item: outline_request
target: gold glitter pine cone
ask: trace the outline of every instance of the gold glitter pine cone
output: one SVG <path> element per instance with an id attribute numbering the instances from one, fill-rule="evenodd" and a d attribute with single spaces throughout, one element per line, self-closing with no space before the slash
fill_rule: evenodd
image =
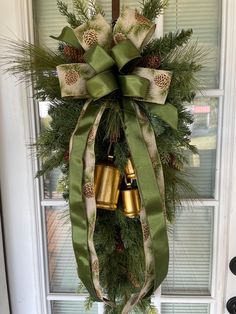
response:
<path id="1" fill-rule="evenodd" d="M 88 143 L 93 143 L 95 140 L 95 136 L 96 138 L 95 134 L 96 136 L 95 131 L 93 127 L 89 132 L 88 139 Z"/>
<path id="2" fill-rule="evenodd" d="M 171 79 L 168 75 L 164 74 L 159 74 L 154 77 L 154 79 L 155 85 L 162 89 L 163 90 L 164 90 L 168 89 Z"/>
<path id="3" fill-rule="evenodd" d="M 85 183 L 83 186 L 83 193 L 86 198 L 91 198 L 95 196 L 94 189 L 94 185 L 92 183 L 88 182 L 89 183 Z"/>
<path id="4" fill-rule="evenodd" d="M 118 43 L 122 41 L 127 39 L 126 35 L 120 32 L 119 32 L 115 34 L 114 37 L 115 41 Z"/>
<path id="5" fill-rule="evenodd" d="M 150 23 L 150 21 L 145 17 L 138 12 L 138 10 L 135 10 L 135 17 L 136 21 L 140 24 L 146 24 L 146 25 Z"/>
<path id="6" fill-rule="evenodd" d="M 78 72 L 77 72 L 74 70 L 68 70 L 70 71 L 66 71 L 65 76 L 65 83 L 70 86 L 75 84 L 78 80 L 79 79 L 79 75 Z"/>
<path id="7" fill-rule="evenodd" d="M 85 44 L 89 47 L 93 45 L 93 44 L 98 42 L 98 35 L 96 31 L 92 29 L 85 31 L 83 35 L 83 40 Z"/>
<path id="8" fill-rule="evenodd" d="M 99 273 L 99 264 L 98 260 L 97 260 L 93 262 L 92 267 L 92 272 Z"/>
<path id="9" fill-rule="evenodd" d="M 85 61 L 83 56 L 84 52 L 82 49 L 78 49 L 78 48 L 66 45 L 67 46 L 64 46 L 63 50 L 65 57 L 71 61 L 71 62 L 80 63 L 84 63 Z"/>
<path id="10" fill-rule="evenodd" d="M 143 228 L 142 226 L 143 230 L 143 232 L 144 240 L 147 241 L 148 237 L 149 239 L 150 233 L 149 226 L 147 224 L 143 224 Z"/>

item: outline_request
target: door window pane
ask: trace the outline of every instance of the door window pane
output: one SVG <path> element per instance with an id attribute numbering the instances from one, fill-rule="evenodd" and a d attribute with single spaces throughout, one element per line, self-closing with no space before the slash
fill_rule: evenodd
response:
<path id="1" fill-rule="evenodd" d="M 161 314 L 209 314 L 210 312 L 210 305 L 206 304 L 171 304 L 165 303 L 167 304 L 162 304 L 161 309 Z"/>
<path id="2" fill-rule="evenodd" d="M 215 190 L 216 157 L 218 118 L 218 98 L 210 97 L 197 97 L 193 102 L 190 109 L 194 115 L 194 121 L 192 128 L 191 144 L 196 146 L 198 149 L 199 155 L 194 155 L 192 154 L 188 155 L 189 161 L 189 166 L 186 170 L 188 175 L 188 180 L 195 188 L 199 198 L 214 198 Z"/>
<path id="3" fill-rule="evenodd" d="M 172 229 L 169 233 L 170 257 L 169 271 L 166 279 L 162 285 L 162 294 L 179 295 L 209 295 L 211 288 L 212 253 L 213 239 L 213 226 L 214 220 L 212 207 L 198 207 L 196 208 L 180 208 L 176 216 L 176 221 Z"/>
<path id="4" fill-rule="evenodd" d="M 220 43 L 221 21 L 221 1 L 219 0 L 177 0 L 169 0 L 169 3 L 164 15 L 164 31 L 165 33 L 179 29 L 187 29 L 192 28 L 194 32 L 193 39 L 198 40 L 199 46 L 202 46 L 207 52 L 207 61 L 205 65 L 205 69 L 201 71 L 201 75 L 200 76 L 206 88 L 218 88 L 219 84 L 219 75 L 220 53 Z"/>
<path id="5" fill-rule="evenodd" d="M 77 269 L 75 260 L 73 252 L 71 234 L 71 226 L 69 218 L 69 213 L 66 208 L 50 207 L 46 207 L 46 214 L 48 253 L 49 283 L 51 292 L 62 292 L 69 293 L 84 292 L 85 290 L 81 288 L 78 278 L 76 270 Z"/>
<path id="6" fill-rule="evenodd" d="M 58 45 L 58 41 L 54 40 L 55 39 L 50 38 L 50 35 L 58 36 L 60 33 L 63 27 L 67 25 L 66 17 L 62 16 L 58 10 L 57 5 L 57 0 L 36 0 L 35 3 L 35 17 L 37 25 L 38 32 L 37 33 L 39 43 L 44 45 L 51 49 L 55 49 Z M 64 0 L 62 1 L 68 4 L 69 11 L 73 11 L 72 0 Z"/>
<path id="7" fill-rule="evenodd" d="M 94 303 L 91 309 L 90 310 L 86 310 L 84 305 L 85 305 L 84 301 L 53 301 L 51 304 L 52 310 L 52 314 L 96 314 L 98 313 L 97 304 Z"/>

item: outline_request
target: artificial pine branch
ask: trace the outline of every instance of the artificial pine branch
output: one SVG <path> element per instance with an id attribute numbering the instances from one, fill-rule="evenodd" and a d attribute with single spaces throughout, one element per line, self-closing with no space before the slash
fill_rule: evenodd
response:
<path id="1" fill-rule="evenodd" d="M 101 5 L 96 2 L 96 0 L 91 0 L 87 1 L 89 2 L 89 4 L 90 9 L 91 7 L 92 15 L 98 14 L 102 14 L 100 15 L 105 16 L 105 14 L 104 10 L 103 10 Z"/>
<path id="2" fill-rule="evenodd" d="M 84 23 L 88 21 L 90 19 L 89 8 L 89 4 L 87 0 L 73 0 L 73 5 L 76 11 L 78 17 L 80 21 Z"/>
<path id="3" fill-rule="evenodd" d="M 78 20 L 75 14 L 68 11 L 68 5 L 62 1 L 58 0 L 57 1 L 57 5 L 60 13 L 67 18 L 68 25 L 69 23 L 72 28 L 75 28 L 82 24 L 82 21 Z"/>
<path id="4" fill-rule="evenodd" d="M 144 16 L 153 21 L 161 14 L 163 13 L 163 9 L 167 8 L 168 0 L 142 0 L 140 1 L 141 7 L 141 11 Z"/>
<path id="5" fill-rule="evenodd" d="M 190 39 L 193 33 L 192 29 L 190 29 L 186 30 L 176 31 L 175 33 L 171 32 L 167 34 L 166 33 L 163 37 L 152 40 L 149 44 L 147 44 L 142 53 L 142 55 L 146 56 L 147 55 L 157 55 L 161 58 L 168 54 L 172 51 L 178 47 L 180 47 L 187 43 Z"/>

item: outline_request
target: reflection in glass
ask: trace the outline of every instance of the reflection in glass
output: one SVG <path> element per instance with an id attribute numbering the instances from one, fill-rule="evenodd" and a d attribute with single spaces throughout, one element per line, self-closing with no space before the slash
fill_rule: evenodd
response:
<path id="1" fill-rule="evenodd" d="M 193 41 L 197 41 L 199 46 L 203 48 L 206 52 L 206 56 L 203 69 L 200 74 L 204 89 L 205 88 L 219 88 L 219 76 L 220 54 L 221 28 L 220 26 L 221 22 L 221 0 L 207 0 L 209 1 L 201 0 L 169 0 L 167 8 L 164 14 L 164 32 L 166 33 L 177 30 L 186 29 L 193 29 Z"/>
<path id="2" fill-rule="evenodd" d="M 84 305 L 86 304 L 82 301 L 53 301 L 51 302 L 52 314 L 97 314 L 98 312 L 97 305 L 98 304 L 94 303 L 91 309 L 90 310 L 86 310 Z"/>
<path id="3" fill-rule="evenodd" d="M 183 208 L 178 211 L 173 229 L 169 233 L 170 259 L 168 275 L 162 286 L 162 293 L 169 295 L 210 295 L 211 287 L 212 250 L 213 244 L 213 225 L 214 221 L 213 214 L 213 208 L 209 207 L 203 207 L 193 208 Z"/>
<path id="4" fill-rule="evenodd" d="M 73 252 L 71 234 L 71 227 L 68 210 L 65 208 L 47 207 L 45 212 L 46 216 L 47 235 L 48 251 L 48 258 L 49 266 L 48 264 L 49 274 L 50 292 L 63 292 L 72 293 L 81 292 L 78 278 L 76 269 L 77 269 L 75 260 Z"/>
<path id="5" fill-rule="evenodd" d="M 210 312 L 210 305 L 206 304 L 178 304 L 166 303 L 161 305 L 161 314 L 204 314 L 209 314 Z"/>
<path id="6" fill-rule="evenodd" d="M 208 97 L 197 97 L 190 107 L 190 109 L 194 115 L 195 120 L 192 126 L 192 139 L 191 144 L 197 146 L 200 155 L 189 155 L 189 167 L 186 172 L 190 174 L 188 179 L 195 188 L 200 198 L 214 198 L 215 190 L 216 155 L 218 118 L 218 98 Z"/>
<path id="7" fill-rule="evenodd" d="M 59 183 L 61 178 L 62 178 L 62 174 L 61 170 L 57 168 L 52 171 L 51 172 L 44 175 L 43 186 L 44 184 L 44 198 L 49 199 L 55 199 L 62 198 L 62 194 Z M 41 101 L 40 103 L 39 101 L 39 114 L 41 131 L 51 126 L 50 125 L 51 118 L 48 114 L 48 111 L 50 106 L 50 102 L 45 101 Z"/>

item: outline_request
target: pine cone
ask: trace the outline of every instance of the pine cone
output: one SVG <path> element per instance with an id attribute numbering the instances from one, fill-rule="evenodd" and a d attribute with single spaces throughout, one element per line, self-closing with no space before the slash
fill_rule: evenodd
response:
<path id="1" fill-rule="evenodd" d="M 134 275 L 133 273 L 128 272 L 127 277 L 130 282 L 133 286 L 135 288 L 140 288 L 140 284 L 137 279 Z"/>
<path id="2" fill-rule="evenodd" d="M 163 74 L 159 74 L 154 77 L 154 81 L 156 86 L 157 86 L 163 90 L 167 90 L 170 84 L 171 80 L 171 79 L 168 75 L 161 73 Z"/>
<path id="3" fill-rule="evenodd" d="M 83 40 L 85 44 L 89 47 L 93 45 L 93 44 L 98 42 L 98 35 L 96 31 L 92 29 L 85 31 L 83 35 Z"/>
<path id="4" fill-rule="evenodd" d="M 180 171 L 183 170 L 184 167 L 183 162 L 180 161 L 176 159 L 174 155 L 171 155 L 169 164 L 172 168 Z"/>
<path id="5" fill-rule="evenodd" d="M 143 227 L 143 233 L 144 241 L 147 241 L 148 237 L 149 239 L 150 233 L 150 232 L 148 224 L 143 224 L 142 229 Z"/>
<path id="6" fill-rule="evenodd" d="M 84 63 L 84 56 L 83 58 L 84 51 L 81 49 L 76 48 L 71 46 L 66 45 L 63 50 L 65 57 L 69 59 L 71 62 L 80 63 Z"/>
<path id="7" fill-rule="evenodd" d="M 122 41 L 127 39 L 126 35 L 120 32 L 119 32 L 115 34 L 114 39 L 116 43 L 118 43 Z"/>
<path id="8" fill-rule="evenodd" d="M 135 18 L 139 24 L 144 24 L 148 25 L 147 24 L 149 25 L 150 21 L 145 17 L 138 12 L 138 10 L 135 10 Z"/>
<path id="9" fill-rule="evenodd" d="M 93 262 L 92 267 L 92 272 L 99 273 L 99 264 L 98 260 L 97 260 Z"/>
<path id="10" fill-rule="evenodd" d="M 160 65 L 161 61 L 159 56 L 151 55 L 149 56 L 144 56 L 140 61 L 138 65 L 139 66 L 143 67 L 148 68 L 158 69 Z"/>
<path id="11" fill-rule="evenodd" d="M 96 135 L 96 133 L 94 129 L 95 128 L 91 128 L 90 132 L 89 130 L 88 139 L 88 143 L 93 143 L 95 139 Z"/>
<path id="12" fill-rule="evenodd" d="M 84 194 L 86 198 L 90 198 L 94 197 L 95 193 L 94 192 L 94 185 L 92 183 L 88 182 L 89 183 L 85 183 L 83 186 L 83 194 Z"/>
<path id="13" fill-rule="evenodd" d="M 79 79 L 79 75 L 78 72 L 77 72 L 74 70 L 68 70 L 70 71 L 66 71 L 65 74 L 65 83 L 70 86 L 75 84 L 78 80 Z"/>

